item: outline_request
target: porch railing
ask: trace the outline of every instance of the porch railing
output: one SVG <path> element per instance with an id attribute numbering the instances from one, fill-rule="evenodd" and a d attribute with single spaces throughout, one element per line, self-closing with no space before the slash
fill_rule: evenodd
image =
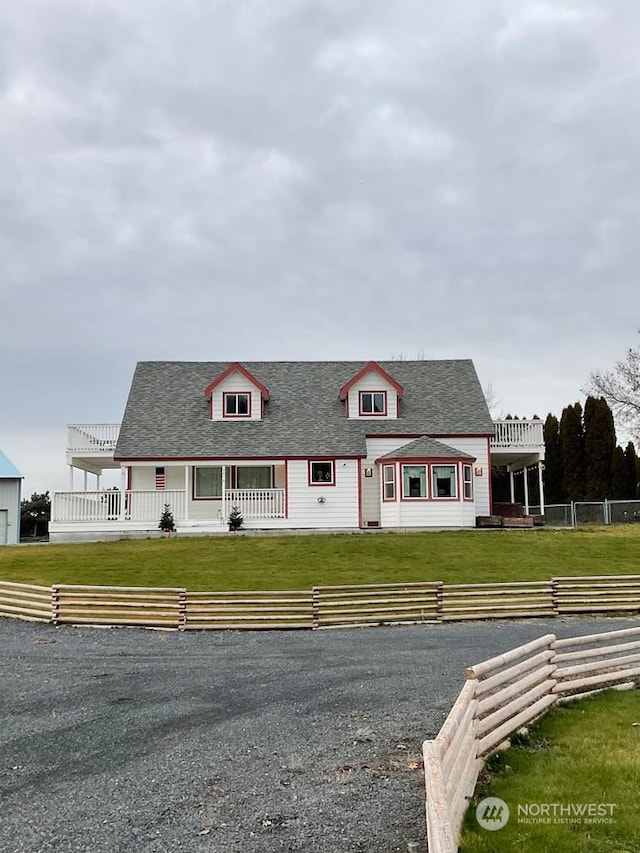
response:
<path id="1" fill-rule="evenodd" d="M 67 450 L 73 452 L 112 453 L 115 448 L 121 424 L 73 424 L 68 426 Z"/>
<path id="2" fill-rule="evenodd" d="M 145 491 L 122 491 L 114 489 L 112 490 L 77 492 L 56 492 L 53 496 L 51 521 L 56 522 L 112 522 L 121 521 L 158 523 L 165 504 L 169 504 L 175 521 L 185 517 L 185 492 L 161 490 Z"/>
<path id="3" fill-rule="evenodd" d="M 225 505 L 227 512 L 234 506 L 238 506 L 244 518 L 249 519 L 285 518 L 285 491 L 282 487 L 273 489 L 234 489 L 225 491 Z"/>
<path id="4" fill-rule="evenodd" d="M 491 442 L 491 448 L 527 448 L 536 449 L 544 446 L 543 427 L 543 422 L 539 420 L 526 421 L 522 420 L 505 420 L 494 422 L 495 430 L 495 435 Z"/>

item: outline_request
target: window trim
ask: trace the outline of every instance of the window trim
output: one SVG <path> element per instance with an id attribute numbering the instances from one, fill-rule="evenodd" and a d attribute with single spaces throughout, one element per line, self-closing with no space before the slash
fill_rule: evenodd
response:
<path id="1" fill-rule="evenodd" d="M 216 496 L 202 496 L 197 494 L 197 469 L 214 468 L 222 469 L 224 467 L 228 469 L 230 479 L 233 475 L 231 466 L 222 463 L 221 465 L 195 465 L 191 466 L 191 485 L 192 501 L 222 501 L 222 495 Z M 226 484 L 227 489 L 231 486 Z"/>
<path id="2" fill-rule="evenodd" d="M 448 501 L 453 502 L 460 502 L 459 492 L 460 493 L 459 485 L 460 467 L 458 463 L 441 463 L 439 462 L 430 464 L 431 472 L 431 498 L 433 501 L 444 502 Z M 456 491 L 456 495 L 443 497 L 437 495 L 436 492 L 434 478 L 434 469 L 441 467 L 454 468 L 454 482 Z"/>
<path id="3" fill-rule="evenodd" d="M 474 500 L 473 466 L 470 464 L 463 463 L 462 468 L 462 492 L 463 500 L 469 502 Z M 466 493 L 466 486 L 469 485 L 469 497 Z M 467 480 L 465 476 L 467 469 L 469 473 L 469 479 Z"/>
<path id="4" fill-rule="evenodd" d="M 424 502 L 430 500 L 430 464 L 425 462 L 410 462 L 405 464 L 401 464 L 401 501 L 414 502 Z M 425 487 L 426 495 L 423 497 L 410 497 L 405 494 L 405 476 L 404 472 L 406 467 L 421 467 L 425 469 Z"/>
<path id="5" fill-rule="evenodd" d="M 360 390 L 358 397 L 359 416 L 368 418 L 387 417 L 388 409 L 388 405 L 387 390 Z M 383 412 L 365 412 L 363 409 L 363 395 L 371 395 L 371 404 L 373 410 L 374 403 L 373 398 L 375 394 L 382 395 L 383 401 Z"/>
<path id="6" fill-rule="evenodd" d="M 308 460 L 308 485 L 314 487 L 330 487 L 336 485 L 336 459 L 317 458 Z M 319 463 L 328 464 L 331 466 L 331 474 L 332 478 L 331 481 L 314 481 L 312 478 L 312 466 Z"/>
<path id="7" fill-rule="evenodd" d="M 396 502 L 397 498 L 396 485 L 396 466 L 394 462 L 393 464 L 384 464 L 382 467 L 382 500 L 387 503 Z M 393 490 L 393 497 L 387 497 L 387 485 L 391 485 Z M 390 480 L 386 480 L 386 474 L 390 469 L 392 476 Z"/>
<path id="8" fill-rule="evenodd" d="M 224 391 L 222 397 L 222 414 L 224 419 L 250 419 L 252 416 L 252 395 L 251 391 Z M 231 397 L 239 397 L 244 395 L 247 399 L 247 414 L 231 414 L 227 412 L 227 400 Z M 236 401 L 236 409 L 238 408 L 237 399 Z"/>

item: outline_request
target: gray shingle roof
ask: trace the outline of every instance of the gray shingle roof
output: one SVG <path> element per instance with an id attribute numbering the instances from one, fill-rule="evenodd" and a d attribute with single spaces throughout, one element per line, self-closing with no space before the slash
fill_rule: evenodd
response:
<path id="1" fill-rule="evenodd" d="M 470 360 L 404 361 L 377 362 L 405 388 L 398 419 L 350 420 L 346 418 L 344 403 L 338 399 L 339 389 L 367 362 L 242 362 L 270 391 L 263 421 L 211 421 L 204 389 L 229 366 L 230 362 L 140 362 L 136 368 L 117 443 L 116 458 L 184 458 L 308 456 L 319 455 L 365 456 L 366 435 L 386 434 L 415 436 L 493 435 L 493 425 L 474 366 Z"/>
<path id="2" fill-rule="evenodd" d="M 385 455 L 381 459 L 420 458 L 466 458 L 473 461 L 475 457 L 454 448 L 427 436 L 423 436 Z"/>

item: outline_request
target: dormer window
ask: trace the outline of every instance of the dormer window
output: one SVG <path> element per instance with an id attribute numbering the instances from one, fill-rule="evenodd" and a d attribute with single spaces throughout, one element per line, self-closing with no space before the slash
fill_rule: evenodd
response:
<path id="1" fill-rule="evenodd" d="M 225 418 L 251 418 L 251 394 L 246 392 L 224 392 L 223 397 L 223 410 Z"/>
<path id="2" fill-rule="evenodd" d="M 386 416 L 387 412 L 387 391 L 360 391 L 359 396 L 359 414 L 363 416 Z"/>

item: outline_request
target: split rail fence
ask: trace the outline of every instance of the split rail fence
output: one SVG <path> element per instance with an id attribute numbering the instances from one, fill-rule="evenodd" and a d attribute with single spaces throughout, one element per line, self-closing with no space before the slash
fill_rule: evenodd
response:
<path id="1" fill-rule="evenodd" d="M 464 816 L 486 756 L 508 742 L 510 736 L 557 704 L 609 687 L 632 689 L 640 675 L 640 627 L 558 640 L 552 633 L 465 670 L 465 683 L 438 735 L 422 744 L 425 772 L 428 845 L 429 853 L 455 853 Z"/>
<path id="2" fill-rule="evenodd" d="M 439 581 L 400 584 L 319 586 L 309 590 L 196 592 L 180 588 L 121 587 L 56 584 L 50 587 L 0 581 L 0 615 L 17 618 L 63 624 L 128 625 L 186 630 L 195 629 L 320 629 L 487 619 L 567 616 L 584 613 L 601 614 L 640 613 L 640 575 L 562 577 L 536 582 L 474 584 L 446 584 Z"/>

